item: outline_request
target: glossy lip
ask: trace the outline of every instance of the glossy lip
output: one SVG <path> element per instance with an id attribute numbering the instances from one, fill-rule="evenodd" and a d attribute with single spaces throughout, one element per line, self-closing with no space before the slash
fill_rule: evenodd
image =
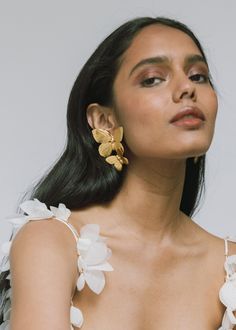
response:
<path id="1" fill-rule="evenodd" d="M 183 118 L 172 123 L 172 125 L 179 126 L 177 127 L 182 127 L 194 129 L 199 128 L 202 126 L 203 122 L 203 120 L 199 118 L 194 117 L 190 118 L 184 117 Z"/>
<path id="2" fill-rule="evenodd" d="M 191 119 L 195 119 L 197 118 L 203 120 L 201 121 L 205 121 L 205 117 L 203 113 L 199 108 L 195 107 L 186 107 L 179 112 L 171 119 L 170 123 L 173 123 L 178 121 L 184 118 L 184 116 L 188 115 L 192 115 L 194 117 Z M 186 118 L 186 120 L 189 119 L 189 120 L 192 118 Z"/>

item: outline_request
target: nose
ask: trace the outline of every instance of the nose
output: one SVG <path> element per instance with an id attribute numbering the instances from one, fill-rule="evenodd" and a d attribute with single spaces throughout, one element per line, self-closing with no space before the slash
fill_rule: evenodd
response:
<path id="1" fill-rule="evenodd" d="M 193 101 L 194 103 L 197 99 L 196 86 L 189 78 L 185 76 L 178 80 L 178 81 L 176 84 L 176 86 L 173 93 L 173 99 L 176 103 L 181 101 L 185 99 L 189 99 Z"/>

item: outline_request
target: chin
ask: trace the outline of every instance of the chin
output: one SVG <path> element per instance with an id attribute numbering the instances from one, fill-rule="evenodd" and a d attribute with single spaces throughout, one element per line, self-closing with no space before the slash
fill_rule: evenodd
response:
<path id="1" fill-rule="evenodd" d="M 186 144 L 181 146 L 181 144 L 179 144 L 179 146 L 178 150 L 174 150 L 180 155 L 181 153 L 182 155 L 184 154 L 188 157 L 193 157 L 200 156 L 206 153 L 209 149 L 211 144 L 209 141 L 210 140 L 204 141 L 199 141 L 200 139 L 197 142 L 196 140 L 191 143 Z"/>
<path id="2" fill-rule="evenodd" d="M 179 150 L 179 153 L 173 152 L 170 158 L 182 159 L 186 159 L 195 157 L 199 157 L 205 155 L 209 147 L 207 148 L 193 148 L 186 150 Z"/>

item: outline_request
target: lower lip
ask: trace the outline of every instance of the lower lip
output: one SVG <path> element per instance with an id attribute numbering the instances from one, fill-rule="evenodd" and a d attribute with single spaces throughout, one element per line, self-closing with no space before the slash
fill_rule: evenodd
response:
<path id="1" fill-rule="evenodd" d="M 196 128 L 201 126 L 203 122 L 203 120 L 199 118 L 184 118 L 180 119 L 176 121 L 172 122 L 173 125 L 181 127 L 194 127 Z"/>

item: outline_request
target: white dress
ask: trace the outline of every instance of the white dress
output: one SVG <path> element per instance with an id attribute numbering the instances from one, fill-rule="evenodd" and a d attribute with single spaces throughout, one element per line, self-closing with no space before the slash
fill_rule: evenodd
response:
<path id="1" fill-rule="evenodd" d="M 36 199 L 23 202 L 20 207 L 25 215 L 17 216 L 8 220 L 13 224 L 13 232 L 10 240 L 2 244 L 1 249 L 4 255 L 0 263 L 0 274 L 10 270 L 9 255 L 12 241 L 20 228 L 29 221 L 33 221 L 53 218 L 61 222 L 67 226 L 74 236 L 77 248 L 78 256 L 78 277 L 76 289 L 80 291 L 85 287 L 85 282 L 95 294 L 100 294 L 105 286 L 105 277 L 104 272 L 114 270 L 108 261 L 111 255 L 111 250 L 105 245 L 105 238 L 99 235 L 99 226 L 96 224 L 88 224 L 82 227 L 79 233 L 76 230 L 68 221 L 71 213 L 69 209 L 66 208 L 64 204 L 59 204 L 58 208 L 54 207 L 47 208 L 47 206 Z M 236 255 L 228 256 L 228 241 L 236 241 L 235 239 L 225 238 L 225 262 L 224 266 L 226 274 L 224 282 L 219 292 L 219 298 L 226 308 L 223 318 L 221 327 L 217 330 L 231 330 L 236 324 L 236 318 L 233 312 L 236 311 Z M 11 287 L 0 297 L 0 306 L 4 305 L 4 321 L 0 326 L 0 330 L 9 330 L 9 324 L 11 308 Z M 71 330 L 75 327 L 82 328 L 83 324 L 83 315 L 80 309 L 74 306 L 71 300 L 70 316 Z M 11 283 L 10 272 L 7 278 Z"/>

